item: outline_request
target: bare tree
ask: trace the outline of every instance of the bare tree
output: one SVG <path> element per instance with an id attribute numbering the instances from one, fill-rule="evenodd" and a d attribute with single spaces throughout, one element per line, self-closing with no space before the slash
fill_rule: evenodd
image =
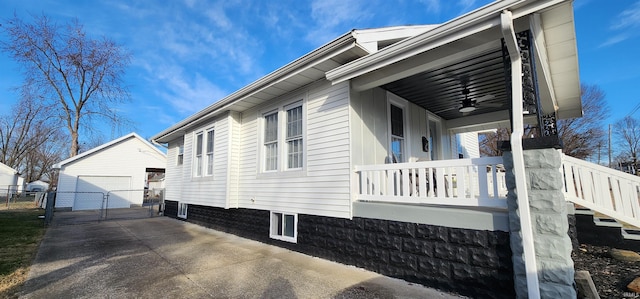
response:
<path id="1" fill-rule="evenodd" d="M 636 119 L 630 116 L 628 116 L 614 124 L 615 133 L 619 138 L 620 142 L 625 149 L 622 154 L 622 155 L 630 158 L 634 170 L 638 170 L 638 157 L 637 155 L 640 148 L 640 122 Z"/>
<path id="2" fill-rule="evenodd" d="M 479 133 L 479 139 L 480 141 L 479 146 L 480 156 L 502 156 L 504 150 L 499 147 L 499 142 L 511 140 L 510 139 L 511 130 L 504 128 L 500 128 L 493 132 Z"/>
<path id="3" fill-rule="evenodd" d="M 130 61 L 130 55 L 120 46 L 113 41 L 104 37 L 100 39 L 93 39 L 87 36 L 77 19 L 60 27 L 46 16 L 33 16 L 33 23 L 27 23 L 15 16 L 1 27 L 8 37 L 8 41 L 0 42 L 1 49 L 10 54 L 21 67 L 25 78 L 23 87 L 36 92 L 44 101 L 55 104 L 60 117 L 71 138 L 69 155 L 74 156 L 78 154 L 80 131 L 91 128 L 92 121 L 96 118 L 106 119 L 110 122 L 123 118 L 115 116 L 110 108 L 119 103 L 129 100 L 129 94 L 122 80 L 124 72 Z"/>
<path id="4" fill-rule="evenodd" d="M 43 152 L 44 148 L 52 146 L 47 143 L 64 140 L 64 136 L 59 131 L 59 127 L 57 124 L 57 118 L 51 117 L 52 113 L 52 109 L 36 99 L 33 98 L 31 94 L 24 93 L 22 99 L 14 105 L 8 114 L 0 116 L 0 161 L 22 173 L 28 181 L 36 180 L 42 177 L 43 173 L 36 169 L 45 169 L 52 165 L 46 165 L 44 160 L 34 155 Z"/>
<path id="5" fill-rule="evenodd" d="M 606 133 L 604 129 L 603 120 L 607 118 L 609 111 L 605 98 L 604 92 L 596 85 L 587 85 L 583 84 L 581 87 L 581 97 L 583 112 L 583 116 L 579 118 L 564 119 L 558 121 L 558 133 L 563 144 L 563 153 L 581 159 L 585 159 L 598 153 L 598 147 L 605 143 L 605 139 Z"/>

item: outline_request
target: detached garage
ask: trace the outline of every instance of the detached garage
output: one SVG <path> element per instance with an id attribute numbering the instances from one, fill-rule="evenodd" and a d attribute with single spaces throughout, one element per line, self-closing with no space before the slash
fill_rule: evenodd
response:
<path id="1" fill-rule="evenodd" d="M 146 181 L 150 172 L 163 172 L 166 165 L 166 155 L 134 132 L 53 165 L 55 169 L 59 169 L 59 174 L 55 207 L 76 210 L 83 210 L 107 208 L 125 208 L 142 205 Z"/>

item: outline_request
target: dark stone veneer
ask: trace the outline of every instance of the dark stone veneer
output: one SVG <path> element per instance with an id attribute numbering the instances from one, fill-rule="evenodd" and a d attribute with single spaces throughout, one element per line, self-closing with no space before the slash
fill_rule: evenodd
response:
<path id="1" fill-rule="evenodd" d="M 227 209 L 189 204 L 188 209 L 187 221 L 207 227 L 266 243 L 345 264 L 353 265 L 389 276 L 420 284 L 477 298 L 515 298 L 509 233 L 452 228 L 422 224 L 354 217 L 353 220 L 302 214 L 298 214 L 298 234 L 297 243 L 284 242 L 269 238 L 269 211 L 248 209 Z M 166 201 L 165 215 L 175 218 L 177 213 L 177 202 Z"/>

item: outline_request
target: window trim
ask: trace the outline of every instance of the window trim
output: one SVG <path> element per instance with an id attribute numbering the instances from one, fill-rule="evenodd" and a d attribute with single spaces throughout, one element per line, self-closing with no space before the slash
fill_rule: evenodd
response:
<path id="1" fill-rule="evenodd" d="M 393 158 L 393 151 L 392 144 L 394 135 L 392 135 L 391 108 L 392 105 L 402 109 L 403 137 L 402 135 L 403 144 L 402 153 L 402 158 L 399 158 L 397 162 L 408 162 L 408 149 L 410 149 L 410 131 L 408 125 L 408 116 L 407 112 L 408 102 L 405 100 L 393 94 L 388 92 L 387 95 L 387 106 L 388 144 L 388 154 L 390 158 Z"/>
<path id="2" fill-rule="evenodd" d="M 293 243 L 297 243 L 298 229 L 298 214 L 294 213 L 279 211 L 270 211 L 269 234 L 270 238 L 279 240 Z M 286 220 L 285 216 L 293 216 L 294 220 L 293 221 L 293 236 L 286 236 L 284 232 L 285 228 Z M 278 232 L 278 228 L 277 223 L 273 223 L 276 218 L 276 214 L 282 215 L 281 219 L 282 223 L 282 232 L 280 235 Z"/>
<path id="3" fill-rule="evenodd" d="M 209 127 L 203 128 L 193 131 L 192 150 L 193 160 L 191 164 L 192 170 L 191 168 L 192 178 L 199 178 L 213 177 L 213 169 L 212 173 L 208 173 L 208 158 L 207 153 L 208 137 L 208 133 L 211 132 L 213 133 L 212 163 L 215 163 L 215 127 L 211 126 Z M 198 137 L 202 135 L 202 143 L 198 147 Z"/>
<path id="4" fill-rule="evenodd" d="M 257 112 L 259 118 L 258 135 L 258 143 L 259 149 L 257 154 L 258 158 L 258 163 L 257 168 L 259 176 L 267 176 L 276 175 L 280 176 L 295 175 L 300 175 L 299 172 L 305 172 L 307 163 L 307 145 L 306 141 L 307 137 L 306 123 L 307 121 L 306 100 L 306 96 L 298 95 L 299 96 L 289 97 L 287 101 L 279 101 L 279 104 L 269 106 Z M 287 110 L 301 106 L 301 135 L 299 139 L 302 143 L 301 154 L 301 167 L 289 168 L 288 161 L 288 152 L 287 123 Z M 277 156 L 276 169 L 272 170 L 267 170 L 267 163 L 265 142 L 266 116 L 274 114 L 275 112 L 277 116 L 277 129 L 276 152 Z"/>
<path id="5" fill-rule="evenodd" d="M 184 164 L 184 142 L 182 142 L 178 144 L 177 153 L 177 158 L 176 165 L 181 166 Z"/>
<path id="6" fill-rule="evenodd" d="M 193 145 L 194 150 L 193 152 L 194 156 L 193 169 L 193 177 L 202 177 L 203 171 L 203 161 L 202 152 L 204 143 L 204 132 L 205 131 L 201 130 L 196 132 L 195 131 Z M 198 144 L 200 140 L 202 144 Z"/>
<path id="7" fill-rule="evenodd" d="M 178 206 L 177 215 L 178 218 L 187 219 L 188 205 L 187 203 L 182 202 L 178 202 Z"/>
<path id="8" fill-rule="evenodd" d="M 206 171 L 204 171 L 204 176 L 212 176 L 214 171 L 215 153 L 215 130 L 212 128 L 210 128 L 205 131 L 205 138 L 203 148 L 205 149 L 204 153 L 206 158 L 204 165 L 206 165 Z M 209 151 L 209 144 L 211 144 L 211 151 Z M 209 140 L 210 138 L 211 136 L 211 140 Z"/>
<path id="9" fill-rule="evenodd" d="M 284 170 L 298 170 L 303 168 L 305 164 L 305 146 L 304 121 L 304 106 L 302 102 L 298 101 L 283 107 L 283 114 L 285 114 L 285 120 L 283 120 L 284 131 L 283 154 L 283 158 L 286 157 L 282 163 L 285 165 Z M 301 131 L 299 136 L 291 137 L 288 136 L 289 132 L 289 116 L 288 111 L 298 108 L 300 108 L 300 131 Z M 290 161 L 289 158 L 291 154 L 289 147 L 289 142 L 298 140 L 302 143 L 299 153 L 301 155 L 299 163 L 301 163 L 301 167 L 291 167 L 289 164 Z"/>

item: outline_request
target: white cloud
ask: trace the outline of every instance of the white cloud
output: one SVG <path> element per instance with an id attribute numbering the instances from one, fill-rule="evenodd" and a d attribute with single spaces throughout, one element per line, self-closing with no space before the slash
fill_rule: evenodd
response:
<path id="1" fill-rule="evenodd" d="M 631 28 L 640 26 L 640 1 L 635 2 L 630 8 L 625 10 L 616 17 L 615 20 L 611 26 L 611 29 L 615 30 Z"/>
<path id="2" fill-rule="evenodd" d="M 441 5 L 440 0 L 421 0 L 420 2 L 424 3 L 425 4 L 427 8 L 427 12 L 435 14 L 439 14 L 441 11 Z"/>
<path id="3" fill-rule="evenodd" d="M 603 43 L 598 46 L 599 48 L 611 46 L 617 44 L 626 40 L 630 37 L 629 36 L 625 34 L 620 34 L 611 37 L 608 39 Z"/>
<path id="4" fill-rule="evenodd" d="M 469 12 L 475 5 L 476 0 L 459 0 L 457 5 L 461 7 L 461 12 L 464 13 Z"/>
<path id="5" fill-rule="evenodd" d="M 315 45 L 320 45 L 326 43 L 349 30 L 354 28 L 354 24 L 361 23 L 362 19 L 367 19 L 372 16 L 367 7 L 370 3 L 364 0 L 314 0 L 311 4 L 311 18 L 313 22 L 307 32 L 306 40 Z M 350 29 L 344 30 L 345 26 Z"/>
<path id="6" fill-rule="evenodd" d="M 185 74 L 183 70 L 175 66 L 168 66 L 165 68 L 158 69 L 156 73 L 158 81 L 157 84 L 164 87 L 164 90 L 158 92 L 160 97 L 172 105 L 172 107 L 182 115 L 187 115 L 192 114 L 208 106 L 224 97 L 227 93 L 197 72 L 192 76 Z"/>
<path id="7" fill-rule="evenodd" d="M 222 5 L 215 5 L 211 8 L 206 10 L 205 13 L 209 20 L 213 21 L 216 26 L 221 29 L 228 30 L 232 28 L 232 22 L 227 16 L 224 10 Z"/>

